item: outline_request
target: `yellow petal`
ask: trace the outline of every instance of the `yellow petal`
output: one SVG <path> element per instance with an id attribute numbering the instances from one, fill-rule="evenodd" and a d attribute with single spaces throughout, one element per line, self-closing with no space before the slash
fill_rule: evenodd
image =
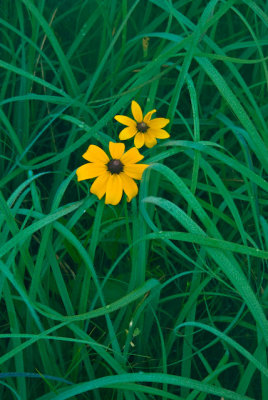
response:
<path id="1" fill-rule="evenodd" d="M 155 109 L 151 111 L 146 114 L 144 118 L 144 122 L 146 123 L 150 121 L 152 114 L 156 112 L 156 109 Z"/>
<path id="2" fill-rule="evenodd" d="M 132 119 L 126 116 L 121 115 L 117 115 L 113 118 L 115 119 L 120 123 L 127 126 L 132 127 L 136 127 L 136 121 L 135 121 Z"/>
<path id="3" fill-rule="evenodd" d="M 121 181 L 122 179 L 123 189 L 127 196 L 127 200 L 129 203 L 132 199 L 132 198 L 136 196 L 138 192 L 138 187 L 135 181 L 127 175 L 124 173 L 120 173 Z"/>
<path id="4" fill-rule="evenodd" d="M 135 179 L 140 180 L 144 171 L 149 165 L 143 164 L 130 164 L 124 167 L 124 173 L 130 177 Z"/>
<path id="5" fill-rule="evenodd" d="M 138 123 L 141 122 L 142 122 L 143 118 L 143 114 L 141 108 L 137 102 L 133 100 L 131 104 L 131 110 L 134 118 Z"/>
<path id="6" fill-rule="evenodd" d="M 115 159 L 119 159 L 121 158 L 123 154 L 125 149 L 125 145 L 123 143 L 119 143 L 109 142 L 109 150 L 112 158 Z"/>
<path id="7" fill-rule="evenodd" d="M 141 148 L 144 144 L 144 134 L 140 132 L 139 132 L 135 135 L 134 142 L 134 143 L 137 148 Z"/>
<path id="8" fill-rule="evenodd" d="M 90 192 L 94 194 L 100 199 L 103 197 L 106 191 L 107 183 L 108 180 L 111 175 L 109 172 L 106 172 L 102 175 L 98 176 L 91 186 L 90 191 Z"/>
<path id="9" fill-rule="evenodd" d="M 157 141 L 153 135 L 148 131 L 144 136 L 145 143 L 146 147 L 151 148 L 157 144 Z"/>
<path id="10" fill-rule="evenodd" d="M 136 147 L 134 147 L 129 150 L 121 157 L 121 161 L 123 164 L 125 166 L 129 164 L 134 164 L 138 162 L 144 158 L 144 156 L 140 154 L 140 153 Z"/>
<path id="11" fill-rule="evenodd" d="M 107 164 L 109 161 L 109 159 L 106 153 L 99 147 L 95 145 L 90 145 L 87 150 L 82 156 L 82 157 L 88 161 L 92 162 L 101 163 Z"/>
<path id="12" fill-rule="evenodd" d="M 169 122 L 169 119 L 163 118 L 156 118 L 154 119 L 149 121 L 148 124 L 149 128 L 156 129 L 162 128 L 166 126 Z"/>
<path id="13" fill-rule="evenodd" d="M 162 139 L 169 138 L 170 136 L 170 134 L 166 131 L 162 129 L 149 129 L 148 132 L 149 133 L 154 136 L 154 137 L 158 139 Z"/>
<path id="14" fill-rule="evenodd" d="M 132 137 L 136 134 L 137 130 L 137 128 L 135 127 L 129 127 L 125 128 L 120 132 L 119 137 L 120 140 L 124 140 L 128 139 Z"/>
<path id="15" fill-rule="evenodd" d="M 108 204 L 117 205 L 120 201 L 122 197 L 123 191 L 123 186 L 121 178 L 118 174 L 111 174 L 108 180 L 106 189 L 106 193 L 105 204 Z"/>
<path id="16" fill-rule="evenodd" d="M 92 163 L 88 163 L 79 167 L 76 171 L 78 181 L 86 180 L 87 179 L 91 179 L 103 174 L 107 171 L 107 169 L 106 165 L 102 164 Z"/>

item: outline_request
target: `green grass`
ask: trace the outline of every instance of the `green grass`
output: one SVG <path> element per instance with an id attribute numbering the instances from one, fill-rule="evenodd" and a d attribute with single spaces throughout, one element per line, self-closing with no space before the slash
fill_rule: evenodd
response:
<path id="1" fill-rule="evenodd" d="M 98 400 L 212 400 L 216 399 L 263 400 L 268 392 L 268 367 L 267 362 L 268 328 L 267 314 L 268 302 L 267 271 L 268 249 L 268 160 L 267 51 L 268 3 L 261 0 L 194 0 L 91 0 L 63 1 L 1 0 L 0 5 L 0 278 L 0 399 L 7 400 L 91 399 Z M 106 151 L 110 140 L 117 141 L 121 125 L 112 118 L 117 114 L 130 115 L 131 100 L 136 100 L 146 112 L 156 107 L 156 116 L 169 118 L 170 140 L 160 141 L 153 149 L 141 148 L 145 163 L 150 164 L 139 184 L 139 195 L 128 204 L 125 198 L 116 206 L 106 205 L 90 192 L 91 181 L 77 182 L 75 170 L 84 163 L 82 155 L 90 144 L 96 144 Z M 143 38 L 148 38 L 149 48 L 143 48 Z M 132 139 L 124 143 L 128 149 L 134 145 Z"/>

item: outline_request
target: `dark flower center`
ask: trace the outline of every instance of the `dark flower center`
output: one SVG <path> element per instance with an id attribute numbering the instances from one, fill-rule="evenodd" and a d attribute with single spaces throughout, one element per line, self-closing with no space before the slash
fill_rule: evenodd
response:
<path id="1" fill-rule="evenodd" d="M 143 122 L 137 123 L 137 128 L 139 132 L 145 133 L 148 129 L 149 128 L 147 124 L 146 123 L 142 121 Z"/>
<path id="2" fill-rule="evenodd" d="M 118 174 L 123 171 L 123 165 L 120 160 L 116 159 L 112 159 L 107 163 L 108 171 L 112 174 Z"/>

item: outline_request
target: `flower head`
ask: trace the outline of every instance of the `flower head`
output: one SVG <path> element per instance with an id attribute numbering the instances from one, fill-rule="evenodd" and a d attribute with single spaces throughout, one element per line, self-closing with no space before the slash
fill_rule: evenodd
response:
<path id="1" fill-rule="evenodd" d="M 120 115 L 116 115 L 114 118 L 119 122 L 127 127 L 122 130 L 119 135 L 119 140 L 125 140 L 134 137 L 134 144 L 137 148 L 141 148 L 145 144 L 149 148 L 153 147 L 157 143 L 157 139 L 163 139 L 171 137 L 168 132 L 162 129 L 169 123 L 169 119 L 163 118 L 156 118 L 151 120 L 152 114 L 156 112 L 156 109 L 149 111 L 143 118 L 143 113 L 139 105 L 136 101 L 132 101 L 131 105 L 131 109 L 134 119 L 134 120 L 126 116 Z"/>
<path id="2" fill-rule="evenodd" d="M 76 172 L 78 181 L 89 179 L 96 178 L 92 185 L 91 184 L 90 192 L 94 194 L 100 199 L 106 194 L 105 200 L 105 204 L 110 204 L 115 205 L 119 203 L 122 197 L 123 191 L 126 193 L 128 202 L 138 194 L 138 188 L 134 179 L 141 180 L 143 172 L 148 166 L 147 164 L 136 164 L 145 157 L 134 147 L 125 152 L 125 145 L 122 143 L 117 143 L 109 142 L 109 150 L 111 158 L 99 147 L 95 145 L 90 145 L 82 157 L 90 162 L 79 167 Z"/>

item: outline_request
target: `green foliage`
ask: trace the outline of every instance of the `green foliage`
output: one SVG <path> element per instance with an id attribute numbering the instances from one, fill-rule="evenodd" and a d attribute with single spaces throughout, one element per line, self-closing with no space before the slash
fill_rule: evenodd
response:
<path id="1" fill-rule="evenodd" d="M 0 356 L 0 398 L 27 400 L 72 399 L 163 400 L 264 399 L 268 390 L 268 368 L 267 364 L 268 326 L 267 317 L 268 295 L 267 280 L 268 238 L 267 207 L 268 203 L 267 66 L 267 3 L 260 0 L 194 0 L 79 0 L 75 1 L 29 0 L 2 0 L 0 4 L 0 282 L 1 307 Z M 168 129 L 171 137 L 150 149 L 141 149 L 145 162 L 150 164 L 140 183 L 138 196 L 129 205 L 124 198 L 118 206 L 107 205 L 89 192 L 91 181 L 77 182 L 75 171 L 83 162 L 81 157 L 91 143 L 107 150 L 109 141 L 118 141 L 118 134 L 122 127 L 112 118 L 117 114 L 130 115 L 130 103 L 135 98 L 146 112 L 156 107 L 158 116 L 170 118 Z M 133 146 L 130 139 L 125 147 Z"/>

